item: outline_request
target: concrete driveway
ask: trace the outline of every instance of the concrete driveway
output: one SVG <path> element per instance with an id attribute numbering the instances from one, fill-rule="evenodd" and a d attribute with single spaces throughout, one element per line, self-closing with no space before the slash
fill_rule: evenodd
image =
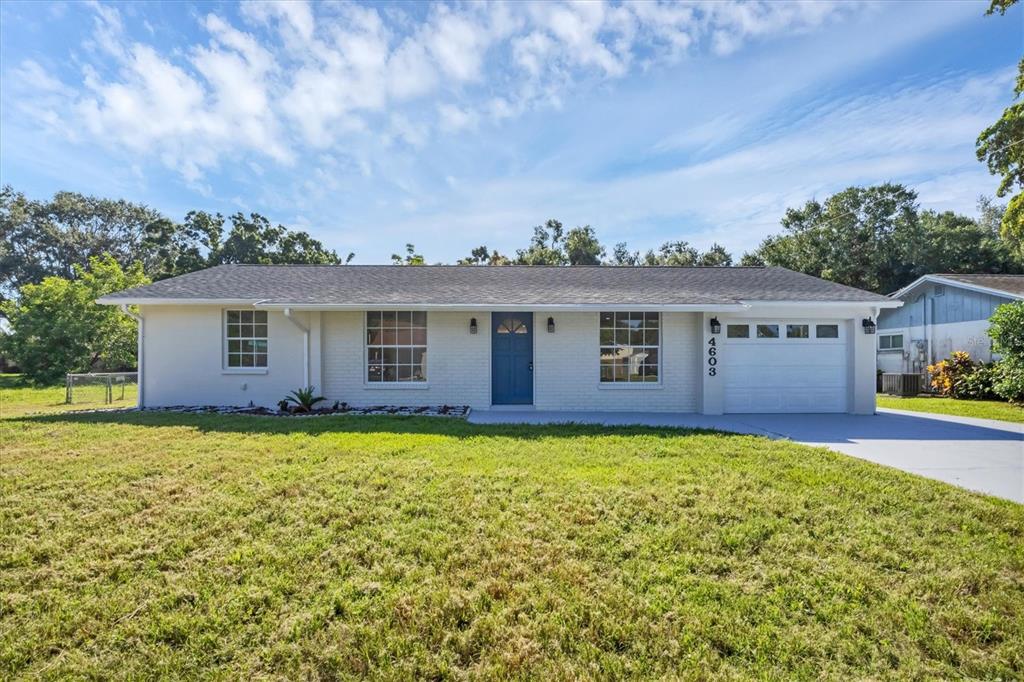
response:
<path id="1" fill-rule="evenodd" d="M 856 457 L 974 490 L 1024 503 L 1024 425 L 1005 422 L 894 410 L 881 409 L 874 416 L 837 415 L 743 415 L 711 416 L 686 414 L 581 412 L 559 412 L 523 410 L 473 411 L 468 418 L 471 423 L 582 423 L 608 425 L 640 425 L 714 429 L 788 439 L 805 444 L 822 446 Z"/>

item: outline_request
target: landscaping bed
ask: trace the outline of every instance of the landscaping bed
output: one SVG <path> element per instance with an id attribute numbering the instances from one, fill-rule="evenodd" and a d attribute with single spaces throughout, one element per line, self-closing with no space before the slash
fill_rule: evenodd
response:
<path id="1" fill-rule="evenodd" d="M 201 414 L 244 415 L 293 418 L 338 415 L 385 415 L 408 416 L 449 417 L 465 418 L 469 413 L 471 408 L 465 405 L 457 406 L 446 405 L 436 406 L 398 406 L 382 405 L 362 407 L 355 407 L 341 403 L 334 406 L 325 408 L 314 408 L 307 411 L 275 409 L 257 406 L 218 406 L 214 405 L 198 406 L 168 406 L 137 408 L 120 408 L 120 411 Z M 72 413 L 82 414 L 118 411 L 118 408 L 95 408 L 84 410 L 77 410 Z"/>

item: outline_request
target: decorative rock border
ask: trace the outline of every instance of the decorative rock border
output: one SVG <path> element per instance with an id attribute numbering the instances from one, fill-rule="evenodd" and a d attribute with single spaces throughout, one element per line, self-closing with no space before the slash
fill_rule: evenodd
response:
<path id="1" fill-rule="evenodd" d="M 342 404 L 337 408 L 319 408 L 309 412 L 287 412 L 263 407 L 251 406 L 244 407 L 207 405 L 203 406 L 176 406 L 137 408 L 100 408 L 68 411 L 64 414 L 79 414 L 125 412 L 161 412 L 199 414 L 221 414 L 295 418 L 340 415 L 383 415 L 443 417 L 466 418 L 471 410 L 469 406 L 453 406 L 449 405 L 412 407 L 408 406 L 394 406 L 382 405 L 358 408 Z"/>

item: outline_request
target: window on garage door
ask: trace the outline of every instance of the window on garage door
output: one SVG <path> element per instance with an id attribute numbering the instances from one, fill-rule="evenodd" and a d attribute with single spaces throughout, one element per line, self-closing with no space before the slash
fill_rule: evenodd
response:
<path id="1" fill-rule="evenodd" d="M 726 413 L 788 413 L 843 412 L 847 410 L 849 359 L 843 322 L 812 319 L 763 319 L 727 320 L 722 350 L 718 357 L 718 375 L 723 385 L 723 408 Z"/>
<path id="2" fill-rule="evenodd" d="M 834 341 L 842 339 L 841 324 L 838 322 L 818 322 L 811 320 L 794 322 L 783 320 L 776 321 L 772 320 L 733 321 L 725 324 L 725 336 L 727 341 L 738 343 L 749 343 L 756 344 L 768 341 L 790 341 L 798 343 L 813 342 L 813 340 Z"/>

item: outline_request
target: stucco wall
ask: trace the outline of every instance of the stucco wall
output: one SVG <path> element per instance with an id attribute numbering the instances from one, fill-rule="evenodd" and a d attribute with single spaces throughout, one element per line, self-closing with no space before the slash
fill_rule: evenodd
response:
<path id="1" fill-rule="evenodd" d="M 707 412 L 721 412 L 721 382 L 707 375 L 704 355 L 709 313 L 666 313 L 662 314 L 661 383 L 636 386 L 610 386 L 599 383 L 599 312 L 549 313 L 535 310 L 534 392 L 536 409 Z M 475 409 L 490 408 L 491 314 L 484 312 L 428 312 L 428 380 L 426 384 L 367 384 L 363 311 L 295 313 L 295 317 L 310 329 L 309 379 L 327 398 L 361 406 L 379 404 L 406 405 L 468 404 Z M 280 312 L 268 312 L 269 354 L 267 371 L 241 372 L 224 368 L 222 307 L 142 306 L 146 321 L 143 381 L 148 406 L 185 404 L 258 405 L 274 406 L 285 394 L 305 384 L 302 332 Z M 858 320 L 868 311 L 843 314 L 851 339 L 850 410 L 867 414 L 874 410 L 874 338 L 861 332 Z M 546 322 L 549 315 L 555 319 L 556 333 L 547 333 Z M 469 334 L 470 318 L 477 318 L 479 333 Z M 831 319 L 841 318 L 835 311 L 828 311 Z M 801 319 L 815 313 L 802 310 Z"/>
<path id="2" fill-rule="evenodd" d="M 534 317 L 537 328 L 535 339 L 535 402 L 537 409 L 556 410 L 650 411 L 693 412 L 699 411 L 699 385 L 697 351 L 699 314 L 694 313 L 663 313 L 661 324 L 661 382 L 657 384 L 633 385 L 602 385 L 599 380 L 599 312 L 549 313 L 536 312 Z M 549 316 L 555 318 L 556 333 L 546 333 L 546 321 Z"/>
<path id="3" fill-rule="evenodd" d="M 668 411 L 692 412 L 698 409 L 695 349 L 696 315 L 689 313 L 667 313 L 663 315 L 662 384 L 627 388 L 600 386 L 599 377 L 598 313 L 550 313 L 534 312 L 534 392 L 536 409 Z M 476 409 L 490 408 L 490 377 L 491 325 L 489 313 L 438 312 L 428 312 L 428 381 L 424 384 L 373 384 L 365 382 L 364 312 L 331 312 L 322 314 L 323 384 L 325 397 L 355 405 L 394 404 L 418 405 L 467 404 Z M 548 316 L 555 318 L 556 333 L 547 333 L 546 326 Z M 479 330 L 475 335 L 469 333 L 469 322 L 476 316 Z"/>
<path id="4" fill-rule="evenodd" d="M 360 311 L 326 312 L 321 314 L 322 382 L 323 394 L 331 400 L 339 400 L 358 406 L 381 404 L 396 405 L 469 405 L 477 410 L 489 407 L 489 367 L 490 349 L 489 318 L 486 314 L 458 312 L 429 312 L 427 331 L 427 383 L 371 384 L 366 382 L 365 344 L 364 339 L 365 313 Z M 478 334 L 469 334 L 470 319 L 476 317 L 478 322 Z"/>
<path id="5" fill-rule="evenodd" d="M 724 331 L 730 320 L 744 320 L 756 318 L 777 320 L 783 323 L 788 320 L 805 322 L 809 324 L 834 322 L 843 325 L 847 343 L 848 374 L 847 381 L 847 411 L 856 414 L 874 414 L 876 407 L 876 336 L 863 333 L 861 321 L 866 317 L 875 315 L 872 308 L 853 306 L 845 308 L 806 306 L 795 313 L 793 309 L 765 307 L 754 313 L 717 314 L 702 313 L 700 325 L 700 356 L 698 360 L 702 399 L 702 411 L 706 414 L 723 414 L 725 401 L 724 384 L 728 355 L 719 354 L 719 371 L 713 376 L 707 372 L 705 352 L 710 339 L 715 336 L 720 346 L 724 342 Z M 722 325 L 723 333 L 712 336 L 710 329 L 710 318 L 718 318 Z"/>
<path id="6" fill-rule="evenodd" d="M 144 393 L 146 406 L 193 405 L 255 405 L 273 406 L 289 392 L 304 385 L 302 332 L 279 312 L 268 312 L 268 367 L 264 370 L 230 370 L 225 367 L 223 348 L 223 308 L 216 306 L 141 306 L 141 313 L 145 319 L 143 370 Z M 308 321 L 309 315 L 295 314 L 304 321 Z"/>

